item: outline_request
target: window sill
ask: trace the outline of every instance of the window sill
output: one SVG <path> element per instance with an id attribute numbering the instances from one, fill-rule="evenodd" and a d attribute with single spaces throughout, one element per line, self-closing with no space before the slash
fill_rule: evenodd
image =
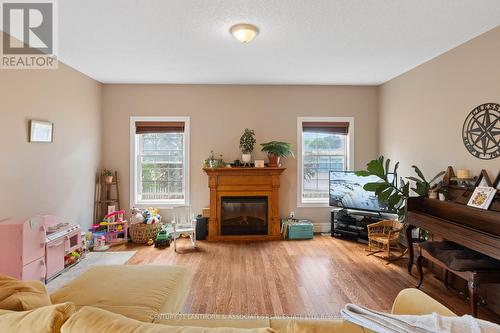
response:
<path id="1" fill-rule="evenodd" d="M 326 202 L 298 202 L 297 207 L 300 208 L 330 208 L 331 206 Z"/>
<path id="2" fill-rule="evenodd" d="M 181 206 L 185 206 L 189 205 L 189 203 L 183 200 L 181 201 L 145 201 L 135 202 L 133 203 L 133 207 L 142 208 L 147 208 L 152 207 L 160 209 L 170 209 Z"/>

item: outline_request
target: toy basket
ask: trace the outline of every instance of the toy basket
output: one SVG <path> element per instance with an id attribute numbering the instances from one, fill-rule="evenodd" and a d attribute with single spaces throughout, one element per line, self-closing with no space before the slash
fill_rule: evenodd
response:
<path id="1" fill-rule="evenodd" d="M 162 226 L 161 223 L 150 224 L 140 223 L 130 224 L 129 234 L 130 232 L 130 237 L 133 243 L 143 244 L 147 243 L 149 239 L 155 240 L 156 236 L 161 229 Z"/>

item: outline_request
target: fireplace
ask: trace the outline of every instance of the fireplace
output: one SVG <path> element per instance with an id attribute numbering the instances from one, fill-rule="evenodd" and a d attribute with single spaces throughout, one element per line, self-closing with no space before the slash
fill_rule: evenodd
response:
<path id="1" fill-rule="evenodd" d="M 270 167 L 259 168 L 251 167 L 228 167 L 223 168 L 205 168 L 204 170 L 208 176 L 208 183 L 210 191 L 210 209 L 208 241 L 242 241 L 265 240 L 281 240 L 281 232 L 279 204 L 280 176 L 285 169 Z"/>
<path id="2" fill-rule="evenodd" d="M 268 235 L 268 201 L 267 197 L 233 196 L 221 198 L 221 236 L 232 235 Z"/>

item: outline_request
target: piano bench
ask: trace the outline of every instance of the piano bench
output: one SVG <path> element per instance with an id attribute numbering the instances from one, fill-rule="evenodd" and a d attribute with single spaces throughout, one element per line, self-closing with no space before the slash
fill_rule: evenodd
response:
<path id="1" fill-rule="evenodd" d="M 422 262 L 424 258 L 433 263 L 443 268 L 445 272 L 444 282 L 446 287 L 448 286 L 448 274 L 450 272 L 466 280 L 468 288 L 472 314 L 475 318 L 477 314 L 478 291 L 480 283 L 500 283 L 500 261 L 457 244 L 449 241 L 427 241 L 418 244 L 419 250 L 419 255 L 417 259 L 417 267 L 419 276 L 418 288 L 422 285 L 423 277 Z"/>

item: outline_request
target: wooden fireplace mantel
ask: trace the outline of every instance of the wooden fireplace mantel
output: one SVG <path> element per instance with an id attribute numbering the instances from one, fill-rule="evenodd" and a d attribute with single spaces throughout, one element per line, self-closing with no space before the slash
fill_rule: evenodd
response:
<path id="1" fill-rule="evenodd" d="M 280 176 L 286 168 L 278 168 L 266 167 L 262 168 L 244 167 L 232 167 L 230 168 L 205 168 L 203 169 L 208 176 L 208 184 L 210 191 L 210 209 L 208 241 L 235 240 L 276 240 L 281 239 L 280 228 L 279 201 Z M 268 235 L 247 235 L 235 236 L 221 235 L 221 198 L 230 196 L 260 196 L 268 198 Z"/>

